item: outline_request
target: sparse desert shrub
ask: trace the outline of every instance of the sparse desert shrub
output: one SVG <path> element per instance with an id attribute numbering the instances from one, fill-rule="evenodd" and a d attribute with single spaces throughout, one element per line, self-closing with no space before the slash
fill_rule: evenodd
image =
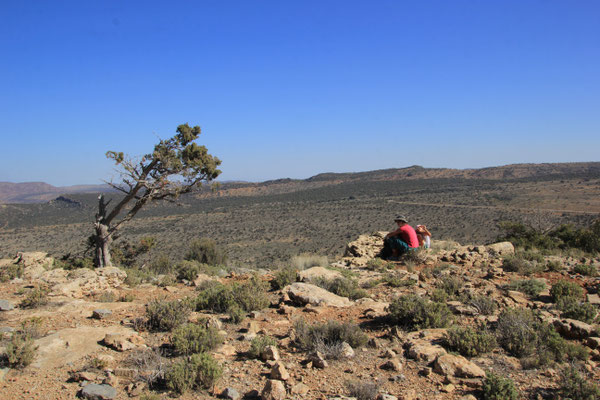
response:
<path id="1" fill-rule="evenodd" d="M 483 400 L 516 400 L 520 397 L 513 381 L 509 378 L 504 378 L 491 372 L 487 372 L 483 385 Z"/>
<path id="2" fill-rule="evenodd" d="M 476 329 L 466 326 L 453 326 L 448 331 L 446 340 L 449 347 L 464 356 L 469 357 L 474 357 L 489 352 L 494 349 L 496 345 L 496 341 L 495 337 L 485 326 L 481 326 Z"/>
<path id="3" fill-rule="evenodd" d="M 200 263 L 194 260 L 190 261 L 186 260 L 183 260 L 176 265 L 177 278 L 181 280 L 186 280 L 192 282 L 197 278 L 200 272 Z"/>
<path id="4" fill-rule="evenodd" d="M 593 265 L 579 264 L 574 267 L 573 271 L 578 274 L 580 274 L 586 276 L 594 277 L 598 275 L 598 273 L 597 268 Z"/>
<path id="5" fill-rule="evenodd" d="M 219 248 L 214 240 L 207 238 L 200 238 L 192 241 L 189 252 L 186 254 L 185 259 L 191 261 L 197 261 L 201 263 L 215 266 L 225 264 L 227 260 L 227 258 L 223 250 Z"/>
<path id="6" fill-rule="evenodd" d="M 571 297 L 562 297 L 557 303 L 557 308 L 562 311 L 561 315 L 563 318 L 567 318 L 574 319 L 585 322 L 589 324 L 593 323 L 598 313 L 597 309 L 591 304 L 587 302 L 583 302 Z"/>
<path id="7" fill-rule="evenodd" d="M 548 261 L 546 265 L 547 270 L 551 272 L 559 272 L 563 270 L 564 268 L 563 264 L 557 260 L 550 260 L 552 261 Z"/>
<path id="8" fill-rule="evenodd" d="M 141 269 L 136 267 L 130 268 L 121 268 L 126 272 L 127 276 L 123 282 L 132 287 L 136 286 L 143 283 L 152 282 L 154 279 L 154 274 L 150 271 L 145 269 Z"/>
<path id="9" fill-rule="evenodd" d="M 477 309 L 480 314 L 485 315 L 491 315 L 496 312 L 497 306 L 495 302 L 491 297 L 479 294 L 470 296 L 468 303 L 469 304 Z"/>
<path id="10" fill-rule="evenodd" d="M 414 286 L 417 282 L 416 280 L 408 278 L 404 275 L 396 273 L 388 273 L 383 276 L 382 281 L 389 286 L 397 288 L 402 287 Z"/>
<path id="11" fill-rule="evenodd" d="M 533 249 L 530 249 L 526 250 L 518 250 L 516 253 L 517 256 L 525 260 L 535 262 L 538 264 L 544 263 L 544 258 L 542 254 L 538 251 Z"/>
<path id="12" fill-rule="evenodd" d="M 48 296 L 49 290 L 46 286 L 39 286 L 29 291 L 24 299 L 20 302 L 19 306 L 22 308 L 36 308 L 45 305 L 49 302 Z"/>
<path id="13" fill-rule="evenodd" d="M 277 346 L 277 341 L 273 338 L 269 336 L 263 335 L 259 335 L 252 339 L 250 348 L 247 355 L 251 358 L 260 358 L 263 353 L 268 346 Z"/>
<path id="14" fill-rule="evenodd" d="M 145 393 L 140 396 L 140 400 L 162 400 L 162 398 L 159 394 L 150 392 L 146 393 Z"/>
<path id="15" fill-rule="evenodd" d="M 320 351 L 328 358 L 340 358 L 341 346 L 343 342 L 348 343 L 351 347 L 356 348 L 364 346 L 368 340 L 368 336 L 362 331 L 358 325 L 348 322 L 342 323 L 335 321 L 331 321 L 321 324 L 309 325 L 303 319 L 295 320 L 294 326 L 296 337 L 296 344 L 300 349 L 308 351 Z"/>
<path id="16" fill-rule="evenodd" d="M 223 337 L 219 334 L 218 330 L 212 327 L 207 327 L 200 325 L 190 323 L 181 325 L 174 329 L 171 339 L 171 344 L 177 353 L 181 355 L 187 355 L 204 352 L 207 352 L 215 348 L 223 342 Z"/>
<path id="17" fill-rule="evenodd" d="M 96 300 L 99 302 L 107 303 L 114 302 L 118 299 L 115 293 L 111 291 L 106 291 L 104 292 L 103 292 L 98 296 Z"/>
<path id="18" fill-rule="evenodd" d="M 150 386 L 164 379 L 167 368 L 167 363 L 160 349 L 143 348 L 130 351 L 128 357 L 125 361 L 125 365 L 135 370 L 134 380 L 141 381 L 145 382 Z"/>
<path id="19" fill-rule="evenodd" d="M 346 381 L 345 385 L 348 391 L 350 397 L 356 398 L 358 400 L 372 400 L 376 399 L 379 391 L 379 386 L 375 383 L 371 382 L 355 381 Z"/>
<path id="20" fill-rule="evenodd" d="M 120 296 L 118 300 L 120 302 L 133 302 L 135 299 L 135 295 L 132 293 L 125 293 Z"/>
<path id="21" fill-rule="evenodd" d="M 383 271 L 389 268 L 390 268 L 390 263 L 389 263 L 381 258 L 376 257 L 376 258 L 371 259 L 367 262 L 366 267 L 368 270 L 377 271 Z"/>
<path id="22" fill-rule="evenodd" d="M 577 283 L 564 280 L 560 280 L 555 283 L 551 288 L 550 293 L 554 303 L 558 303 L 565 298 L 571 298 L 579 300 L 583 297 L 583 290 Z"/>
<path id="23" fill-rule="evenodd" d="M 196 301 L 196 311 L 205 310 L 209 310 L 221 313 L 225 312 L 230 308 L 235 305 L 235 297 L 231 285 L 225 285 L 216 281 L 209 281 L 198 287 L 199 291 Z"/>
<path id="24" fill-rule="evenodd" d="M 294 256 L 291 259 L 291 266 L 297 270 L 302 270 L 314 267 L 316 266 L 327 267 L 329 263 L 327 256 L 322 256 L 311 254 L 304 254 L 300 255 Z"/>
<path id="25" fill-rule="evenodd" d="M 512 355 L 519 357 L 527 356 L 534 353 L 537 347 L 538 335 L 538 328 L 541 322 L 532 310 L 528 309 L 506 309 L 500 315 L 498 319 L 497 334 L 499 344 L 508 352 Z"/>
<path id="26" fill-rule="evenodd" d="M 160 331 L 170 331 L 173 329 L 186 322 L 191 311 L 189 303 L 185 301 L 177 301 L 179 300 L 170 301 L 152 300 L 146 307 L 146 311 L 148 322 L 148 327 L 153 330 Z"/>
<path id="27" fill-rule="evenodd" d="M 13 263 L 1 268 L 0 269 L 0 282 L 6 282 L 16 278 L 19 278 L 23 276 L 24 268 L 23 264 L 19 263 Z"/>
<path id="28" fill-rule="evenodd" d="M 571 366 L 564 369 L 561 373 L 562 376 L 561 383 L 560 393 L 563 399 L 600 400 L 600 387 L 592 381 L 581 375 L 575 367 Z"/>
<path id="29" fill-rule="evenodd" d="M 126 240 L 118 242 L 112 245 L 110 250 L 112 261 L 117 265 L 130 268 L 134 266 L 139 257 L 147 253 L 156 245 L 157 241 L 155 237 L 147 236 L 149 237 L 144 237 L 137 243 L 133 244 Z"/>
<path id="30" fill-rule="evenodd" d="M 359 288 L 357 281 L 349 279 L 343 277 L 339 277 L 332 279 L 328 279 L 321 277 L 319 277 L 313 280 L 314 284 L 322 288 L 339 296 L 346 297 L 354 300 L 368 296 L 367 292 Z"/>
<path id="31" fill-rule="evenodd" d="M 461 278 L 453 276 L 445 276 L 441 278 L 440 287 L 443 290 L 447 293 L 449 297 L 454 297 L 458 296 L 460 291 L 464 285 L 464 281 Z"/>
<path id="32" fill-rule="evenodd" d="M 229 285 L 225 285 L 218 282 L 210 282 L 200 287 L 199 293 L 196 299 L 196 310 L 211 310 L 217 312 L 228 312 L 237 308 L 244 312 L 248 312 L 263 309 L 268 306 L 269 302 L 267 295 L 268 283 L 255 276 L 243 283 L 236 283 Z"/>
<path id="33" fill-rule="evenodd" d="M 389 315 L 393 322 L 399 325 L 415 330 L 429 328 L 440 328 L 448 326 L 451 322 L 452 318 L 452 314 L 444 303 L 441 303 L 429 301 L 416 295 L 406 295 L 400 297 L 392 302 L 389 307 Z"/>
<path id="34" fill-rule="evenodd" d="M 173 364 L 166 374 L 165 379 L 168 388 L 179 394 L 182 394 L 194 388 L 199 388 L 210 389 L 218 380 L 222 375 L 222 366 L 207 353 L 200 353 L 181 360 Z"/>
<path id="35" fill-rule="evenodd" d="M 43 328 L 44 325 L 42 317 L 32 317 L 23 321 L 21 324 L 20 332 L 25 336 L 33 339 L 37 339 L 43 336 L 44 333 Z"/>
<path id="36" fill-rule="evenodd" d="M 256 310 L 260 310 L 265 308 L 270 304 L 267 294 L 269 287 L 269 283 L 261 279 L 257 276 L 253 276 L 250 280 L 242 283 L 233 285 L 234 297 L 236 302 L 244 311 L 248 312 Z"/>
<path id="37" fill-rule="evenodd" d="M 503 260 L 502 266 L 504 270 L 510 272 L 515 272 L 524 275 L 528 276 L 535 273 L 542 272 L 543 268 L 542 264 L 538 263 L 537 261 L 533 261 L 527 260 L 517 255 L 505 257 Z"/>
<path id="38" fill-rule="evenodd" d="M 273 278 L 270 283 L 273 290 L 278 290 L 296 281 L 297 270 L 293 267 L 287 266 L 276 271 Z"/>
<path id="39" fill-rule="evenodd" d="M 150 268 L 154 273 L 158 275 L 165 274 L 170 274 L 174 272 L 174 265 L 166 254 L 162 253 L 153 259 L 150 264 Z"/>
<path id="40" fill-rule="evenodd" d="M 100 359 L 96 357 L 95 357 L 90 360 L 88 365 L 86 369 L 98 370 L 101 371 L 108 367 L 108 362 L 104 359 Z"/>
<path id="41" fill-rule="evenodd" d="M 435 302 L 442 303 L 446 303 L 448 300 L 448 296 L 447 292 L 442 289 L 438 288 L 434 289 L 430 296 L 431 300 Z"/>
<path id="42" fill-rule="evenodd" d="M 25 368 L 33 362 L 37 348 L 34 344 L 34 339 L 22 332 L 15 332 L 12 336 L 5 349 L 4 357 L 6 364 L 12 368 L 21 369 Z"/>
<path id="43" fill-rule="evenodd" d="M 508 285 L 508 289 L 518 291 L 526 294 L 529 296 L 534 297 L 538 296 L 540 292 L 546 289 L 546 285 L 543 281 L 535 279 L 527 279 L 525 280 L 515 280 L 511 281 Z"/>

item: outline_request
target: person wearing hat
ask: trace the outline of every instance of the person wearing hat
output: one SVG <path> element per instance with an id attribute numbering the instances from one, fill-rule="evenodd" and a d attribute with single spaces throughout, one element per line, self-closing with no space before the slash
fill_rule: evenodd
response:
<path id="1" fill-rule="evenodd" d="M 391 249 L 393 257 L 398 257 L 406 253 L 419 247 L 419 243 L 417 235 L 414 229 L 409 225 L 406 217 L 402 216 L 397 216 L 394 221 L 397 223 L 398 227 L 396 230 L 387 234 L 384 239 L 384 246 L 387 246 Z"/>

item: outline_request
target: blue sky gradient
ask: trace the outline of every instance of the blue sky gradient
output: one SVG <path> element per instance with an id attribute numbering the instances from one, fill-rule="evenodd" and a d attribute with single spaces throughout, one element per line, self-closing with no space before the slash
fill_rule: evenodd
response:
<path id="1" fill-rule="evenodd" d="M 474 168 L 525 162 L 599 161 L 600 138 L 600 1 L 519 0 L 489 1 L 351 1 L 347 0 L 291 1 L 212 1 L 23 1 L 3 2 L 0 8 L 0 132 L 3 151 L 0 160 L 0 181 L 43 181 L 56 185 L 98 183 L 114 175 L 111 163 L 103 155 L 108 149 L 139 155 L 151 150 L 158 137 L 170 137 L 180 122 L 203 127 L 200 143 L 223 160 L 221 179 L 259 181 L 283 177 L 304 178 L 323 172 L 343 172 L 402 167 L 417 164 L 427 167 Z"/>

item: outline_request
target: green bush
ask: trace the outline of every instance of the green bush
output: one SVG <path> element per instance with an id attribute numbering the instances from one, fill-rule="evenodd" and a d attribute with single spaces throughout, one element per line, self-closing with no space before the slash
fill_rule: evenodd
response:
<path id="1" fill-rule="evenodd" d="M 20 302 L 19 306 L 22 308 L 34 308 L 39 307 L 45 305 L 49 302 L 48 296 L 49 290 L 46 286 L 40 286 L 29 291 L 24 299 Z"/>
<path id="2" fill-rule="evenodd" d="M 371 259 L 367 262 L 366 267 L 368 270 L 377 271 L 382 271 L 386 270 L 390 268 L 390 263 L 380 258 L 376 257 L 376 258 Z"/>
<path id="3" fill-rule="evenodd" d="M 123 241 L 117 242 L 111 246 L 110 252 L 113 263 L 119 266 L 131 268 L 142 255 L 146 254 L 155 246 L 157 242 L 156 238 L 148 236 L 149 237 L 144 237 L 137 243 L 133 244 L 125 240 Z"/>
<path id="4" fill-rule="evenodd" d="M 561 374 L 562 375 L 560 393 L 563 399 L 600 400 L 600 387 L 592 381 L 583 376 L 581 376 L 577 369 L 572 366 L 563 370 Z"/>
<path id="5" fill-rule="evenodd" d="M 578 274 L 580 274 L 586 276 L 594 277 L 598 275 L 598 273 L 597 269 L 594 265 L 590 265 L 580 264 L 575 266 L 573 271 Z"/>
<path id="6" fill-rule="evenodd" d="M 204 352 L 207 352 L 214 349 L 219 345 L 223 343 L 223 337 L 219 334 L 218 330 L 212 327 L 207 327 L 189 323 L 178 326 L 173 332 L 171 339 L 171 344 L 177 353 L 181 355 L 187 355 Z"/>
<path id="7" fill-rule="evenodd" d="M 354 398 L 357 400 L 375 400 L 379 392 L 379 384 L 371 382 L 353 381 L 346 381 L 345 385 L 348 391 L 350 397 Z"/>
<path id="8" fill-rule="evenodd" d="M 179 394 L 182 394 L 194 388 L 200 388 L 209 389 L 219 380 L 222 375 L 223 370 L 221 365 L 216 361 L 208 353 L 199 353 L 191 356 L 173 364 L 166 374 L 165 379 L 168 388 Z"/>
<path id="9" fill-rule="evenodd" d="M 359 288 L 357 281 L 342 277 L 338 277 L 333 279 L 328 279 L 321 277 L 319 277 L 313 280 L 314 284 L 322 288 L 339 296 L 346 297 L 354 300 L 368 296 L 368 293 L 366 291 Z"/>
<path id="10" fill-rule="evenodd" d="M 218 282 L 211 282 L 199 287 L 199 293 L 196 299 L 196 308 L 198 311 L 203 310 L 209 310 L 222 313 L 237 309 L 246 312 L 264 309 L 269 305 L 269 300 L 267 296 L 268 284 L 254 275 L 250 280 L 242 283 L 234 283 L 229 285 L 225 285 Z"/>
<path id="11" fill-rule="evenodd" d="M 200 272 L 200 262 L 193 260 L 194 261 L 183 260 L 176 265 L 177 278 L 180 280 L 186 280 L 192 282 L 197 278 Z"/>
<path id="12" fill-rule="evenodd" d="M 499 344 L 509 353 L 514 356 L 519 357 L 527 356 L 534 353 L 537 348 L 539 338 L 538 331 L 541 322 L 535 313 L 529 309 L 505 309 L 499 316 L 497 326 L 497 335 Z"/>
<path id="13" fill-rule="evenodd" d="M 0 282 L 6 282 L 12 280 L 16 278 L 20 278 L 23 276 L 24 268 L 23 264 L 19 263 L 15 264 L 14 263 L 7 266 L 0 268 Z"/>
<path id="14" fill-rule="evenodd" d="M 583 298 L 583 290 L 577 283 L 564 280 L 557 281 L 551 288 L 550 293 L 552 297 L 554 303 L 558 303 L 565 298 L 571 298 L 579 300 Z"/>
<path id="15" fill-rule="evenodd" d="M 12 336 L 5 349 L 4 357 L 7 364 L 12 368 L 23 369 L 33 362 L 37 348 L 34 344 L 33 338 L 22 332 L 15 332 Z"/>
<path id="16" fill-rule="evenodd" d="M 438 288 L 434 289 L 430 296 L 431 300 L 434 302 L 442 303 L 446 303 L 448 300 L 448 296 L 447 292 L 442 289 Z"/>
<path id="17" fill-rule="evenodd" d="M 529 296 L 534 297 L 538 296 L 540 292 L 546 289 L 546 285 L 543 281 L 535 279 L 528 279 L 526 280 L 516 280 L 512 281 L 507 285 L 508 289 L 518 291 L 526 294 Z"/>
<path id="18" fill-rule="evenodd" d="M 273 290 L 277 290 L 281 289 L 290 284 L 296 281 L 297 271 L 295 268 L 289 266 L 280 269 L 275 272 L 274 277 L 271 281 L 271 286 Z"/>
<path id="19" fill-rule="evenodd" d="M 192 241 L 189 252 L 186 254 L 185 259 L 189 261 L 197 261 L 201 263 L 215 266 L 218 265 L 226 264 L 227 258 L 223 250 L 219 248 L 214 240 L 207 238 L 200 238 Z"/>
<path id="20" fill-rule="evenodd" d="M 453 326 L 448 331 L 446 339 L 448 346 L 462 355 L 468 357 L 473 357 L 492 351 L 496 345 L 496 340 L 494 335 L 484 326 L 479 327 L 476 329 L 466 326 Z"/>
<path id="21" fill-rule="evenodd" d="M 450 276 L 443 276 L 439 284 L 439 287 L 448 294 L 449 297 L 453 298 L 459 295 L 460 291 L 464 285 L 464 281 L 458 277 Z"/>
<path id="22" fill-rule="evenodd" d="M 97 295 L 96 301 L 105 303 L 116 302 L 117 300 L 117 295 L 112 291 L 103 291 L 98 297 Z"/>
<path id="23" fill-rule="evenodd" d="M 170 301 L 152 300 L 146 307 L 146 313 L 148 320 L 147 324 L 150 329 L 157 331 L 170 331 L 182 324 L 186 322 L 191 312 L 191 308 L 189 302 L 176 300 Z"/>
<path id="24" fill-rule="evenodd" d="M 309 325 L 303 319 L 295 320 L 294 326 L 296 339 L 295 342 L 300 349 L 308 351 L 320 351 L 328 358 L 341 358 L 341 346 L 343 342 L 347 343 L 353 348 L 363 347 L 368 342 L 368 336 L 362 331 L 358 325 L 348 322 L 342 323 L 330 320 L 322 324 Z"/>
<path id="25" fill-rule="evenodd" d="M 579 301 L 574 298 L 570 297 L 562 297 L 557 303 L 557 308 L 562 311 L 561 315 L 563 318 L 567 318 L 574 319 L 585 322 L 589 324 L 593 323 L 598 313 L 597 309 L 591 304 L 587 302 L 583 302 Z"/>
<path id="26" fill-rule="evenodd" d="M 393 322 L 399 325 L 415 330 L 430 328 L 442 328 L 448 326 L 452 320 L 452 314 L 444 303 L 431 302 L 416 295 L 406 295 L 400 297 L 392 302 L 389 307 L 389 315 Z"/>
<path id="27" fill-rule="evenodd" d="M 546 267 L 550 272 L 559 272 L 563 270 L 565 268 L 564 267 L 561 262 L 560 262 L 556 260 L 552 260 L 547 262 Z"/>
<path id="28" fill-rule="evenodd" d="M 260 335 L 252 339 L 250 348 L 247 355 L 251 358 L 260 358 L 263 353 L 268 346 L 277 346 L 277 341 L 269 336 L 264 335 Z"/>
<path id="29" fill-rule="evenodd" d="M 542 272 L 544 268 L 541 264 L 536 261 L 527 260 L 517 255 L 513 256 L 508 256 L 503 259 L 502 266 L 505 271 L 510 272 L 515 272 L 524 275 L 528 276 L 538 272 Z"/>
<path id="30" fill-rule="evenodd" d="M 405 275 L 396 273 L 388 273 L 383 276 L 382 281 L 389 286 L 396 288 L 401 287 L 406 287 L 413 286 L 418 282 L 413 279 L 407 279 Z"/>
<path id="31" fill-rule="evenodd" d="M 483 295 L 476 294 L 471 296 L 468 301 L 468 304 L 476 308 L 480 314 L 485 315 L 492 315 L 496 312 L 497 306 L 495 302 L 491 297 Z"/>
<path id="32" fill-rule="evenodd" d="M 155 278 L 154 273 L 146 269 L 142 269 L 135 267 L 130 268 L 121 268 L 126 272 L 127 276 L 124 282 L 129 286 L 134 287 L 140 284 L 149 282 L 153 282 Z"/>
<path id="33" fill-rule="evenodd" d="M 509 378 L 504 378 L 491 372 L 487 372 L 483 385 L 483 400 L 515 400 L 519 399 L 519 394 L 513 381 Z"/>
<path id="34" fill-rule="evenodd" d="M 166 254 L 162 253 L 153 259 L 150 265 L 150 270 L 154 273 L 158 275 L 170 274 L 174 272 L 174 265 Z"/>

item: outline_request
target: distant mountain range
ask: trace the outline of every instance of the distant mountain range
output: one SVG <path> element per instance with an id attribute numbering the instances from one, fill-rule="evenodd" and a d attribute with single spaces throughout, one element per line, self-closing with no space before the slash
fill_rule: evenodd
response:
<path id="1" fill-rule="evenodd" d="M 404 168 L 378 170 L 363 172 L 337 173 L 322 173 L 306 179 L 292 179 L 286 178 L 256 183 L 230 181 L 221 183 L 220 189 L 215 192 L 210 190 L 206 187 L 200 192 L 199 197 L 245 196 L 278 194 L 345 183 L 365 181 L 379 181 L 445 179 L 507 180 L 554 176 L 577 177 L 600 177 L 600 162 L 579 162 L 573 163 L 513 164 L 504 166 L 472 169 L 426 168 L 419 166 L 412 166 Z M 97 193 L 114 191 L 107 185 L 81 185 L 61 187 L 57 187 L 41 182 L 16 183 L 0 182 L 0 203 L 40 203 L 52 200 L 63 194 L 82 193 Z"/>

